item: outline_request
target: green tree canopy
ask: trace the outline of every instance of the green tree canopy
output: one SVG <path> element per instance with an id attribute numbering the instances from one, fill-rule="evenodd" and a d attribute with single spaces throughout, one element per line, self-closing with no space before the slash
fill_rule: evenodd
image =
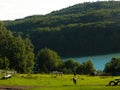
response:
<path id="1" fill-rule="evenodd" d="M 0 69 L 3 69 L 8 70 L 9 68 L 9 62 L 8 58 L 4 57 L 5 58 L 0 58 Z"/>
<path id="2" fill-rule="evenodd" d="M 6 57 L 5 61 L 6 60 L 10 60 L 8 61 L 9 63 L 9 68 L 12 69 L 13 69 L 21 73 L 31 72 L 33 68 L 34 62 L 33 64 L 34 60 L 34 56 L 33 49 L 31 42 L 30 43 L 29 39 L 25 39 L 25 40 L 21 38 L 23 37 L 19 36 L 15 37 L 11 34 L 13 33 L 9 31 L 5 28 L 4 27 L 4 26 L 1 22 L 0 24 L 0 58 L 2 58 Z M 5 66 L 4 68 L 6 68 Z M 28 69 L 29 68 L 31 69 Z"/>
<path id="3" fill-rule="evenodd" d="M 45 49 L 42 49 L 38 52 L 37 57 L 37 63 L 39 66 L 40 73 L 41 72 L 49 72 L 53 70 L 56 70 L 60 63 L 60 56 L 54 51 L 47 48 L 43 48 Z"/>
<path id="4" fill-rule="evenodd" d="M 120 58 L 112 58 L 112 60 L 110 62 L 106 63 L 104 70 L 104 72 L 109 73 L 111 73 L 113 75 L 118 75 L 116 74 L 120 73 Z"/>
<path id="5" fill-rule="evenodd" d="M 64 69 L 66 69 L 66 73 L 76 73 L 76 69 L 80 66 L 80 63 L 76 62 L 72 59 L 70 59 L 65 61 L 64 62 Z"/>
<path id="6" fill-rule="evenodd" d="M 93 63 L 89 60 L 85 62 L 83 62 L 82 66 L 82 70 L 83 74 L 90 74 L 94 72 L 95 70 Z"/>

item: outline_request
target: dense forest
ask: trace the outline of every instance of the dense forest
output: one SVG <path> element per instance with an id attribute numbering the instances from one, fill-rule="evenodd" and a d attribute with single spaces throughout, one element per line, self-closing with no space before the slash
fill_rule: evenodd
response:
<path id="1" fill-rule="evenodd" d="M 7 29 L 11 30 L 14 36 L 22 35 L 23 38 L 29 37 L 31 41 L 34 46 L 35 51 L 33 52 L 37 53 L 40 49 L 45 48 L 49 48 L 57 52 L 60 56 L 64 57 L 69 56 L 83 56 L 101 54 L 109 53 L 120 52 L 120 1 L 100 1 L 96 2 L 88 2 L 82 3 L 66 8 L 56 11 L 54 11 L 48 14 L 44 15 L 39 15 L 29 16 L 22 19 L 18 19 L 13 21 L 4 21 L 5 25 Z"/>

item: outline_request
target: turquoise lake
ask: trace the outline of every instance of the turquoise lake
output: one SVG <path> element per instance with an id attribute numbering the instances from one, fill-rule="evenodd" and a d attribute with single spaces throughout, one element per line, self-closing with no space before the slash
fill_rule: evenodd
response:
<path id="1" fill-rule="evenodd" d="M 82 63 L 88 60 L 91 60 L 94 65 L 95 69 L 98 70 L 104 70 L 105 64 L 111 60 L 111 59 L 115 57 L 116 58 L 120 58 L 120 53 L 116 53 L 112 54 L 100 55 L 93 56 L 81 57 L 76 57 L 64 58 L 63 60 L 73 59 L 74 60 L 77 62 Z"/>

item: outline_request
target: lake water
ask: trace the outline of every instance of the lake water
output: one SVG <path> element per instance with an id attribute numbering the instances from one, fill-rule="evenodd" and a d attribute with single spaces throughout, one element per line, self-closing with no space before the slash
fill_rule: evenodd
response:
<path id="1" fill-rule="evenodd" d="M 93 56 L 81 57 L 64 58 L 64 60 L 72 59 L 80 63 L 82 63 L 86 61 L 91 60 L 94 65 L 95 69 L 98 70 L 104 70 L 105 64 L 111 60 L 111 59 L 115 57 L 116 58 L 120 58 L 120 53 L 116 53 L 112 54 L 100 55 Z"/>

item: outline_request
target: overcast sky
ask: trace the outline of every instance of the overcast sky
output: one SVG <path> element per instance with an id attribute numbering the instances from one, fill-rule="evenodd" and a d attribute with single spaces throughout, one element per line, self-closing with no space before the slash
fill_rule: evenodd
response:
<path id="1" fill-rule="evenodd" d="M 12 20 L 22 18 L 28 16 L 35 15 L 46 14 L 51 12 L 55 10 L 60 10 L 60 9 L 68 7 L 79 3 L 86 2 L 98 1 L 98 0 L 4 0 L 0 0 L 0 20 Z M 103 0 L 99 0 L 100 1 L 104 1 Z M 106 1 L 108 0 L 105 0 Z"/>

